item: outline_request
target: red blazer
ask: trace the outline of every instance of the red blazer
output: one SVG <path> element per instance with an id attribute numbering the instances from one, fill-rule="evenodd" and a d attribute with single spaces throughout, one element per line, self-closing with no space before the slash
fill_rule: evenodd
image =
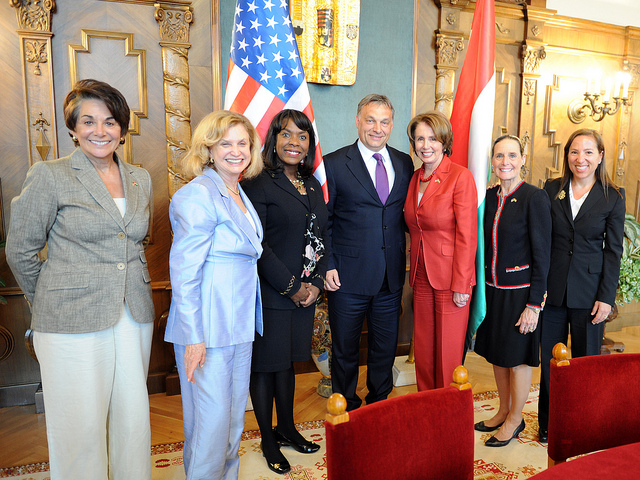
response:
<path id="1" fill-rule="evenodd" d="M 418 254 L 421 250 L 430 284 L 437 290 L 449 290 L 469 295 L 475 282 L 475 261 L 477 242 L 477 192 L 473 176 L 467 168 L 453 163 L 446 155 L 436 170 L 418 206 L 419 178 L 423 169 L 416 170 L 411 180 L 405 204 L 405 220 L 409 230 L 411 242 L 410 257 L 410 285 L 413 286 L 418 258 Z"/>

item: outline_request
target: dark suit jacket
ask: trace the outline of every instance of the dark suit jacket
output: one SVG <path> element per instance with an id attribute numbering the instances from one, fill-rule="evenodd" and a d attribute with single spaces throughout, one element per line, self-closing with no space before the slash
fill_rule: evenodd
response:
<path id="1" fill-rule="evenodd" d="M 356 143 L 328 154 L 324 158 L 329 195 L 328 209 L 329 213 L 329 235 L 331 239 L 331 255 L 329 259 L 328 269 L 337 269 L 341 283 L 340 292 L 364 295 L 375 295 L 380 291 L 386 271 L 389 288 L 393 293 L 404 286 L 406 265 L 406 246 L 403 210 L 409 184 L 414 168 L 410 156 L 386 145 L 395 173 L 395 180 L 386 203 L 382 204 Z"/>
<path id="2" fill-rule="evenodd" d="M 551 261 L 548 280 L 548 293 L 547 304 L 561 306 L 566 293 L 568 308 L 591 309 L 596 300 L 614 305 L 619 275 L 623 236 L 625 208 L 624 189 L 619 192 L 610 187 L 606 198 L 602 183 L 597 180 L 574 221 L 572 217 L 568 185 L 562 186 L 564 194 L 562 199 L 556 198 L 561 187 L 561 178 L 546 181 L 544 188 L 547 192 L 551 201 L 552 233 Z"/>
<path id="3" fill-rule="evenodd" d="M 546 287 L 549 268 L 551 243 L 551 226 L 550 201 L 546 192 L 532 185 L 522 182 L 515 190 L 505 197 L 504 202 L 500 206 L 499 185 L 488 189 L 486 194 L 484 224 L 485 256 L 485 274 L 486 284 L 499 289 L 514 289 L 530 287 L 527 305 L 539 308 L 544 308 L 547 292 Z"/>
<path id="4" fill-rule="evenodd" d="M 306 198 L 300 195 L 283 172 L 264 171 L 261 175 L 249 181 L 243 182 L 243 188 L 257 211 L 264 229 L 263 252 L 258 264 L 264 307 L 278 309 L 296 309 L 295 305 L 289 298 L 300 290 L 303 265 L 303 255 L 306 244 L 305 234 L 309 214 L 315 213 L 320 231 L 326 249 L 328 245 L 327 230 L 328 216 L 321 187 L 318 181 L 313 177 L 304 180 L 307 192 Z M 328 257 L 325 251 L 325 256 L 321 258 L 313 273 L 310 282 L 322 291 L 327 267 Z"/>

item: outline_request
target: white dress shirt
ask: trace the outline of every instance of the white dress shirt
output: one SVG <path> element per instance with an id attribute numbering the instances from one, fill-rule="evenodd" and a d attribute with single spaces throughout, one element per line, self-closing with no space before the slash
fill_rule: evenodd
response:
<path id="1" fill-rule="evenodd" d="M 391 192 L 395 177 L 395 173 L 390 158 L 389 153 L 386 146 L 378 152 L 375 152 L 369 149 L 359 140 L 357 142 L 358 147 L 364 161 L 366 167 L 374 185 L 377 187 L 376 182 L 376 170 L 377 160 L 372 156 L 376 153 L 380 153 L 383 158 L 383 162 L 387 173 L 389 184 L 389 192 Z"/>

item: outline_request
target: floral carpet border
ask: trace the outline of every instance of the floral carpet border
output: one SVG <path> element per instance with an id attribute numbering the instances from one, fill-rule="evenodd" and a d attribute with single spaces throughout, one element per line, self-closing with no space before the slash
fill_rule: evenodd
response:
<path id="1" fill-rule="evenodd" d="M 0 478 L 6 478 L 14 476 L 32 474 L 45 472 L 49 470 L 49 462 L 43 462 L 28 465 L 4 468 L 0 468 Z M 184 446 L 183 442 L 176 442 L 176 443 L 157 445 L 151 447 L 151 455 L 155 455 L 171 453 L 182 451 Z M 315 429 L 324 427 L 324 420 L 304 422 L 296 424 L 298 430 L 302 431 Z M 473 402 L 491 400 L 498 396 L 498 391 L 490 391 L 473 395 Z M 257 439 L 261 437 L 259 430 L 247 431 L 242 433 L 241 441 Z M 529 392 L 537 392 L 540 388 L 539 384 L 533 384 Z"/>

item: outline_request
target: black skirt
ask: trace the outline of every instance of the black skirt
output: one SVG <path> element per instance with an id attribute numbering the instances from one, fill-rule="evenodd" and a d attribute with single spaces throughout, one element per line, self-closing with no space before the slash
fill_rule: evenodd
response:
<path id="1" fill-rule="evenodd" d="M 521 334 L 515 325 L 526 306 L 529 295 L 529 288 L 515 289 L 498 289 L 486 285 L 487 315 L 477 331 L 474 351 L 483 357 L 491 364 L 505 368 L 509 368 L 524 364 L 534 367 L 539 366 L 540 320 L 533 333 Z"/>
<path id="2" fill-rule="evenodd" d="M 305 308 L 298 308 L 287 310 L 263 308 L 263 335 L 256 334 L 253 346 L 252 363 L 252 371 L 261 372 L 274 372 L 286 370 L 291 366 L 292 362 L 308 361 L 311 357 L 311 343 L 313 332 L 315 304 Z"/>

